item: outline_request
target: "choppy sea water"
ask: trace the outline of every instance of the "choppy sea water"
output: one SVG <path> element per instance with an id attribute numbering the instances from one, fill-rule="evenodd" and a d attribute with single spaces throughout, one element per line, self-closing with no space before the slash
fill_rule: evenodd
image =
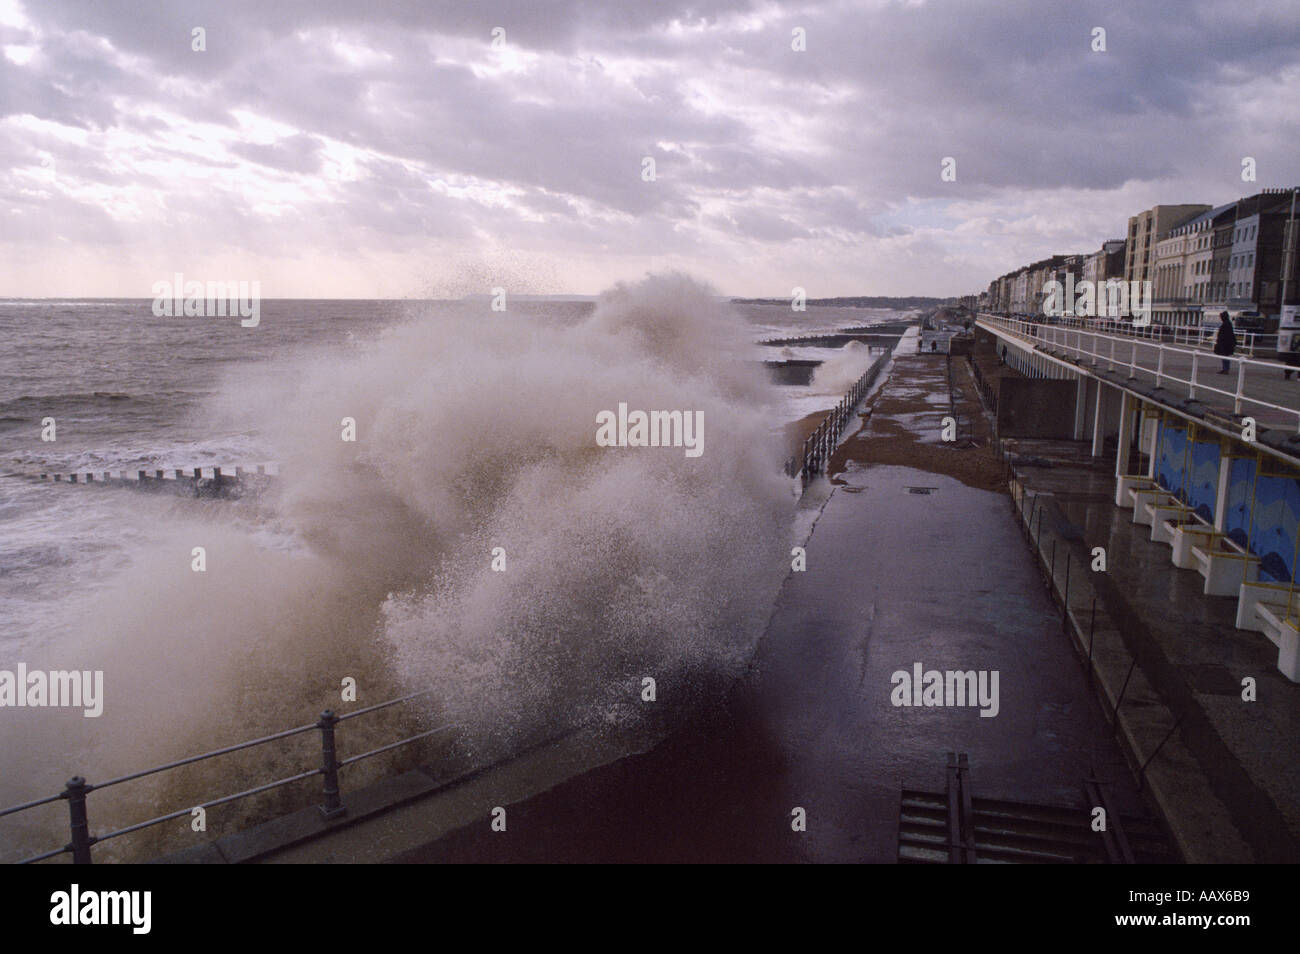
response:
<path id="1" fill-rule="evenodd" d="M 299 722 L 321 688 L 280 689 L 357 672 L 374 692 L 434 685 L 439 715 L 466 726 L 466 745 L 501 746 L 538 727 L 617 713 L 629 679 L 650 667 L 682 676 L 725 670 L 749 651 L 780 577 L 790 496 L 775 467 L 784 453 L 774 426 L 835 402 L 834 385 L 777 389 L 757 370 L 759 338 L 897 319 L 894 312 L 720 305 L 703 291 L 648 281 L 601 302 L 520 302 L 505 317 L 473 302 L 265 301 L 256 329 L 229 318 L 155 318 L 149 300 L 0 301 L 0 471 L 7 475 L 278 463 L 289 468 L 281 494 L 265 503 L 193 502 L 111 489 L 41 485 L 10 475 L 0 481 L 0 664 L 105 669 L 106 716 L 90 721 L 16 710 L 3 713 L 4 804 L 58 789 L 69 763 L 48 756 L 62 749 L 81 771 L 120 772 Z M 678 453 L 596 456 L 591 445 L 593 412 L 623 399 L 636 406 L 706 410 L 708 453 L 695 468 Z M 201 578 L 191 571 L 189 553 L 200 540 L 213 563 Z M 355 416 L 363 436 L 354 446 L 339 442 L 339 420 Z M 499 544 L 509 556 L 507 573 L 490 572 L 486 555 Z M 856 356 L 830 354 L 851 379 Z M 56 420 L 57 441 L 40 440 L 46 417 Z"/>

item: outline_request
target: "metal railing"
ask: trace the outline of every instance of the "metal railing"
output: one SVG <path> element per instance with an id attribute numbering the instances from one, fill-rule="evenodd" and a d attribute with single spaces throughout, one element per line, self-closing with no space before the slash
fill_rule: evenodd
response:
<path id="1" fill-rule="evenodd" d="M 1102 333 L 1198 348 L 1212 348 L 1217 335 L 1218 327 L 1166 325 L 1154 323 L 1143 326 L 1134 326 L 1131 322 L 1073 316 L 1043 316 L 1028 323 L 1098 331 Z M 1276 354 L 1277 333 L 1265 333 L 1236 331 L 1238 350 L 1252 357 L 1262 354 Z M 1018 320 L 981 312 L 980 317 L 995 318 L 999 320 Z"/>
<path id="2" fill-rule="evenodd" d="M 786 461 L 785 473 L 791 477 L 799 477 L 804 487 L 813 476 L 824 473 L 826 464 L 837 445 L 838 439 L 857 406 L 869 391 L 881 369 L 889 361 L 889 354 L 885 353 L 876 359 L 839 402 L 826 416 L 815 431 L 805 440 L 801 456 L 793 456 Z"/>
<path id="3" fill-rule="evenodd" d="M 1234 414 L 1241 414 L 1246 404 L 1296 418 L 1296 431 L 1300 434 L 1300 407 L 1280 405 L 1246 394 L 1248 372 L 1254 372 L 1257 381 L 1262 373 L 1276 374 L 1283 366 L 1276 362 L 1231 356 L 1226 359 L 1236 367 L 1235 386 L 1231 391 L 1212 386 L 1199 379 L 1201 362 L 1219 360 L 1219 356 L 1199 350 L 1106 333 L 1090 326 L 1077 328 L 1066 325 L 1039 323 L 984 314 L 979 317 L 980 323 L 1015 335 L 1034 347 L 1043 345 L 1081 359 L 1089 359 L 1094 369 L 1104 363 L 1109 371 L 1128 367 L 1130 380 L 1145 375 L 1153 377 L 1156 387 L 1183 386 L 1189 399 L 1203 400 L 1202 394 L 1216 395 L 1231 404 Z M 1177 364 L 1185 361 L 1190 367 L 1188 378 L 1179 376 Z"/>
<path id="4" fill-rule="evenodd" d="M 339 769 L 410 743 L 455 728 L 454 724 L 443 725 L 342 760 L 337 758 L 335 726 L 339 723 L 429 694 L 433 690 L 425 690 L 353 711 L 340 716 L 329 708 L 322 712 L 318 721 L 93 784 L 80 775 L 67 781 L 63 792 L 0 810 L 0 818 L 65 799 L 69 807 L 71 841 L 62 847 L 22 859 L 19 864 L 39 862 L 66 853 L 71 853 L 75 864 L 92 864 L 91 849 L 96 844 L 191 814 L 197 808 L 207 809 L 282 787 L 318 775 L 323 777 L 323 801 L 319 808 L 326 819 L 334 819 L 347 813 L 342 803 L 338 779 Z M 97 836 L 89 834 L 87 796 L 92 792 L 191 764 L 309 732 L 314 729 L 321 732 L 321 765 L 309 770 L 248 789 L 162 815 Z"/>

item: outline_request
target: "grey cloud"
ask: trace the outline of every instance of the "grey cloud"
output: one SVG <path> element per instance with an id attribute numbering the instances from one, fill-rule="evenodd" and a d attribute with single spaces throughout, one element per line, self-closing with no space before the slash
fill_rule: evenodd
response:
<path id="1" fill-rule="evenodd" d="M 252 143 L 239 143 L 231 147 L 232 152 L 259 164 L 285 171 L 300 173 L 313 173 L 320 169 L 322 161 L 321 153 L 322 143 L 318 138 L 304 134 L 297 134 L 270 144 Z"/>
<path id="2" fill-rule="evenodd" d="M 738 241 L 907 242 L 910 225 L 873 223 L 909 198 L 923 201 L 1019 199 L 1032 190 L 1085 189 L 1103 196 L 1131 183 L 1183 182 L 1183 199 L 1217 201 L 1232 194 L 1241 154 L 1255 155 L 1274 185 L 1300 178 L 1291 107 L 1298 92 L 1282 78 L 1300 62 L 1300 20 L 1282 11 L 1211 0 L 1049 5 L 1023 0 L 988 5 L 942 0 L 913 5 L 817 0 L 783 9 L 760 31 L 731 29 L 729 15 L 775 8 L 743 0 L 432 2 L 322 0 L 143 3 L 129 7 L 100 0 L 45 0 L 24 5 L 34 30 L 0 29 L 0 42 L 41 41 L 38 55 L 22 67 L 0 56 L 0 117 L 28 114 L 89 133 L 92 145 L 81 147 L 9 124 L 0 135 L 0 198 L 19 210 L 7 240 L 36 241 L 73 230 L 81 203 L 56 195 L 46 204 L 52 225 L 35 224 L 12 171 L 31 165 L 38 148 L 54 154 L 60 173 L 98 184 L 166 187 L 141 170 L 143 162 L 177 158 L 215 170 L 191 195 L 168 196 L 169 222 L 202 221 L 204 206 L 226 208 L 246 238 L 224 229 L 220 242 L 275 245 L 267 230 L 345 244 L 354 229 L 371 248 L 399 248 L 417 236 L 471 240 L 484 234 L 540 245 L 548 241 L 596 254 L 690 254 L 712 227 Z M 243 111 L 294 130 L 269 144 L 262 135 L 229 144 L 229 155 L 189 156 L 155 112 L 236 130 Z M 233 182 L 244 164 L 311 182 L 314 199 L 274 218 L 255 213 Z M 493 26 L 503 26 L 511 46 L 549 54 L 525 74 L 479 75 L 451 55 L 478 37 L 487 63 Z M 533 223 L 512 208 L 444 195 L 436 184 L 463 181 L 520 192 L 514 202 L 545 218 Z M 322 176 L 328 139 L 364 150 L 360 179 L 337 183 Z M 388 56 L 355 66 L 327 40 L 332 36 Z M 97 156 L 105 131 L 130 133 L 140 144 Z M 111 242 L 122 228 L 93 215 L 87 233 Z M 958 182 L 941 182 L 938 162 L 947 155 L 958 159 Z M 698 86 L 726 87 L 730 99 L 700 103 Z M 1108 53 L 1088 50 L 1093 26 L 1107 28 Z M 207 52 L 190 50 L 190 29 L 207 29 Z M 808 51 L 790 50 L 790 29 L 806 28 Z M 658 181 L 641 181 L 643 156 L 656 158 Z M 1233 108 L 1250 90 L 1264 96 L 1250 113 Z M 125 58 L 107 56 L 97 38 L 106 38 Z M 666 30 L 673 20 L 705 29 Z"/>

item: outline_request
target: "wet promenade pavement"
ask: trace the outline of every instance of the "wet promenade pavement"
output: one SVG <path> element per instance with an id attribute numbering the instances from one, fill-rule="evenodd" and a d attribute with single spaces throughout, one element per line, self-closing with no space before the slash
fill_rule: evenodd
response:
<path id="1" fill-rule="evenodd" d="M 1261 633 L 1236 629 L 1236 598 L 1204 595 L 1201 574 L 1172 565 L 1169 546 L 1150 541 L 1150 527 L 1132 523 L 1132 511 L 1114 506 L 1113 460 L 1091 461 L 1085 443 L 1013 440 L 1010 449 L 1042 464 L 1016 466 L 1024 513 L 1045 568 L 1055 563 L 1056 592 L 1063 595 L 1067 562 L 1073 566 L 1069 600 L 1081 650 L 1092 638 L 1098 678 L 1109 711 L 1118 703 L 1119 724 L 1138 765 L 1148 762 L 1143 783 L 1153 792 L 1187 860 L 1207 862 L 1300 862 L 1300 763 L 1295 758 L 1300 727 L 1300 690 L 1276 669 L 1277 648 Z M 1104 575 L 1087 571 L 1093 547 L 1104 547 L 1108 565 Z M 1256 701 L 1244 701 L 1242 680 L 1248 676 L 1256 682 Z"/>
<path id="2" fill-rule="evenodd" d="M 1122 812 L 1139 807 L 1133 780 L 1021 535 L 1007 495 L 969 486 L 951 477 L 900 465 L 851 465 L 829 496 L 807 543 L 807 571 L 791 573 L 750 672 L 724 703 L 643 755 L 622 759 L 507 807 L 507 831 L 491 832 L 486 802 L 478 822 L 398 856 L 399 861 L 758 861 L 891 862 L 896 860 L 901 787 L 942 790 L 947 752 L 966 752 L 976 796 L 1082 806 L 1082 779 L 1095 771 Z M 997 715 L 981 718 L 979 706 L 894 707 L 894 672 L 925 669 L 998 672 Z M 933 412 L 907 412 L 905 425 L 928 435 L 948 404 L 942 359 L 901 359 L 882 397 L 894 387 L 943 395 Z M 806 810 L 807 831 L 792 831 L 793 809 Z M 878 409 L 868 427 L 890 427 L 888 411 Z M 661 685 L 659 705 L 671 705 L 672 687 Z M 988 453 L 975 447 L 952 454 Z"/>

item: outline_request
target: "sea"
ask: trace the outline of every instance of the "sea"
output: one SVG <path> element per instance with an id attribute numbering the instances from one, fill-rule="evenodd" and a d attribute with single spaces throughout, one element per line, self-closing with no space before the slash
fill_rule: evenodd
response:
<path id="1" fill-rule="evenodd" d="M 88 718 L 81 709 L 0 708 L 0 807 L 56 793 L 70 776 L 111 777 L 314 720 L 351 679 L 360 705 L 427 690 L 408 725 L 451 725 L 455 756 L 469 764 L 500 756 L 567 726 L 636 721 L 643 674 L 653 671 L 685 701 L 741 671 L 763 629 L 788 563 L 795 495 L 782 470 L 789 424 L 831 407 L 872 359 L 865 348 L 764 347 L 761 340 L 898 320 L 908 315 L 890 310 L 731 304 L 689 278 L 668 274 L 614 287 L 596 300 L 519 300 L 496 312 L 487 301 L 266 300 L 255 328 L 227 316 L 157 317 L 150 299 L 0 300 L 0 667 L 103 672 L 103 714 Z M 39 473 L 112 473 L 260 465 L 280 474 L 268 492 L 242 500 L 209 500 L 34 480 Z M 278 769 L 256 761 L 94 796 L 101 823 L 126 825 L 180 804 L 197 804 Z M 596 414 L 623 403 L 633 408 L 704 413 L 704 453 L 693 459 L 677 448 L 600 448 L 594 442 Z M 67 836 L 59 804 L 0 821 L 0 860 L 13 860 Z M 776 385 L 760 362 L 778 357 L 825 360 L 810 385 Z M 163 837 L 120 849 L 122 860 L 175 846 Z"/>

